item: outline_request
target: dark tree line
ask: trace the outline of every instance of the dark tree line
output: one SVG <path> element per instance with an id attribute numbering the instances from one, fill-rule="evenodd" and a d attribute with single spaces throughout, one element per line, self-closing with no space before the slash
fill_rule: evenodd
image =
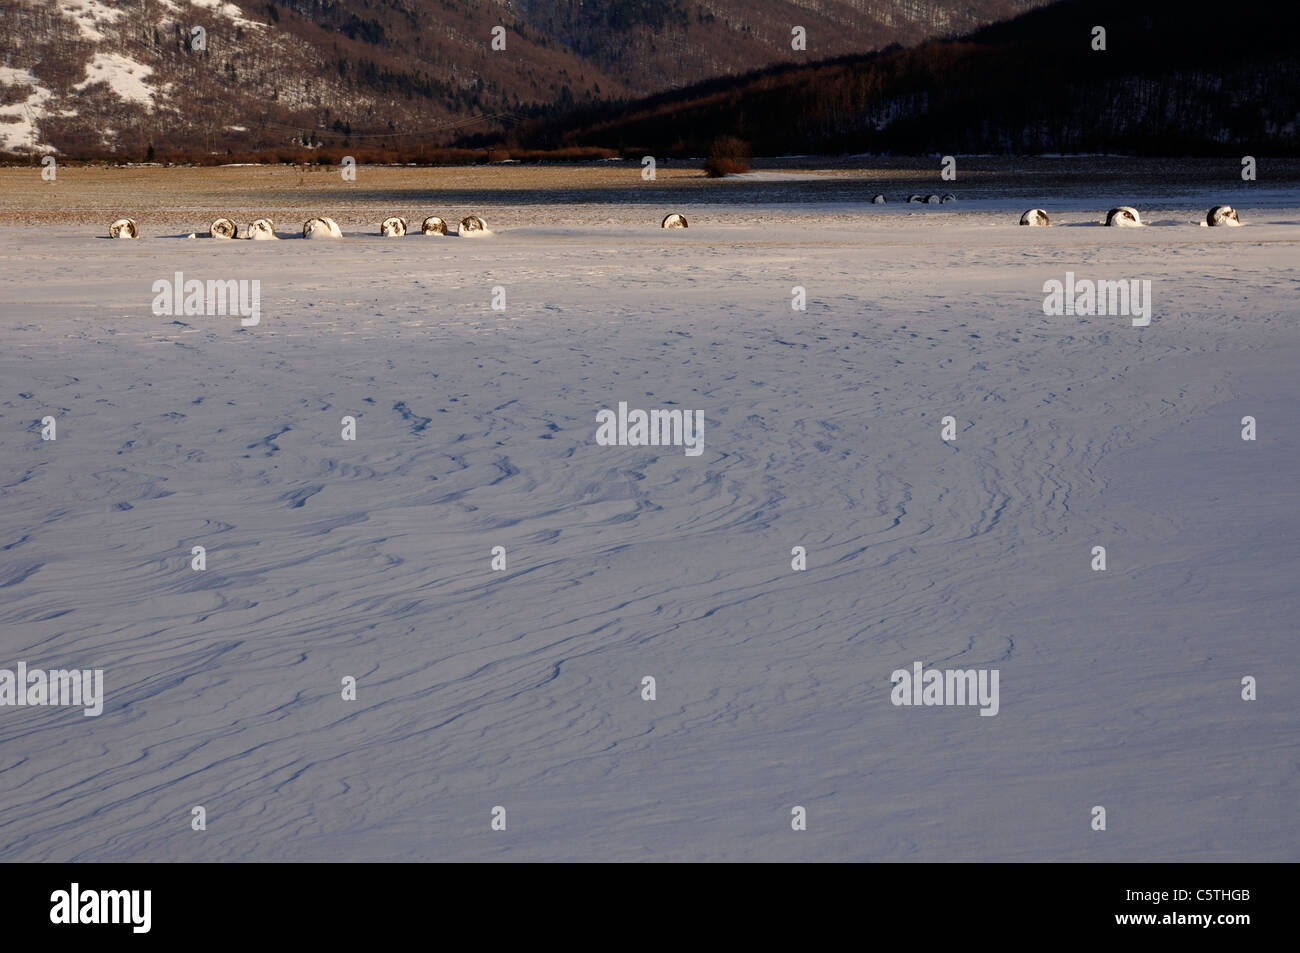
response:
<path id="1" fill-rule="evenodd" d="M 621 149 L 637 145 L 668 153 L 702 155 L 720 133 L 751 142 L 756 154 L 882 152 L 906 154 L 972 152 L 1018 153 L 1115 151 L 1154 154 L 1223 153 L 1248 149 L 1296 151 L 1300 95 L 1300 16 L 1296 4 L 1225 7 L 1205 3 L 1161 0 L 1134 6 L 1126 2 L 1068 0 L 960 39 L 801 66 L 775 67 L 732 80 L 716 80 L 632 103 L 612 103 L 522 130 L 521 140 L 533 146 L 589 145 Z M 1105 50 L 1093 49 L 1094 26 L 1105 27 Z"/>

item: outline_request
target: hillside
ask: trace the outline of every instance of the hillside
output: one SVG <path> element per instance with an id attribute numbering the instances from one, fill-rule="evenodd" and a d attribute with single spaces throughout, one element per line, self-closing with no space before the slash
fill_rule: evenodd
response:
<path id="1" fill-rule="evenodd" d="M 58 152 L 74 156 L 159 154 L 240 152 L 297 145 L 366 146 L 444 144 L 467 132 L 502 132 L 527 119 L 556 119 L 580 104 L 633 99 L 709 78 L 746 73 L 772 64 L 810 60 L 957 35 L 1040 4 L 1045 0 L 916 0 L 902 5 L 884 0 L 613 0 L 605 3 L 472 0 L 280 0 L 236 3 L 223 0 L 0 0 L 0 152 Z M 791 27 L 807 29 L 807 51 L 791 50 Z M 494 26 L 505 26 L 506 49 L 490 48 Z M 203 28 L 202 44 L 195 43 L 194 28 Z"/>
<path id="2" fill-rule="evenodd" d="M 1300 46 L 1300 13 L 1295 5 L 1243 6 L 1226 15 L 1221 5 L 1157 0 L 1136 6 L 1121 0 L 1068 0 L 977 31 L 968 37 L 801 66 L 774 66 L 743 77 L 708 81 L 683 90 L 593 109 L 577 120 L 533 124 L 516 133 L 520 142 L 533 146 L 594 145 L 680 155 L 703 155 L 718 135 L 733 135 L 749 142 L 756 156 L 813 153 L 959 153 L 1130 152 L 1156 154 L 1294 154 L 1300 143 Z M 1106 28 L 1106 49 L 1092 49 L 1093 28 Z"/>

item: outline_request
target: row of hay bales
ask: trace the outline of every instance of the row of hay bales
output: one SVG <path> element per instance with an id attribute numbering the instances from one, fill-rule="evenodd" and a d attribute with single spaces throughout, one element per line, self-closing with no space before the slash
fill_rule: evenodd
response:
<path id="1" fill-rule="evenodd" d="M 1111 208 L 1101 224 L 1112 227 L 1137 227 L 1143 224 L 1138 211 L 1134 207 L 1123 206 Z M 1205 223 L 1208 226 L 1237 226 L 1241 224 L 1238 214 L 1231 205 L 1216 205 L 1207 211 Z M 1022 226 L 1050 226 L 1051 222 L 1048 213 L 1040 207 L 1024 211 L 1018 223 Z"/>
<path id="2" fill-rule="evenodd" d="M 253 240 L 277 239 L 274 221 L 269 218 L 259 218 L 244 226 L 242 232 L 233 219 L 222 217 L 214 220 L 207 231 L 210 238 L 226 240 L 240 239 Z M 310 239 L 343 238 L 342 229 L 335 220 L 327 216 L 315 216 L 306 220 L 302 227 L 302 237 Z M 119 218 L 109 226 L 109 237 L 116 239 L 139 238 L 139 227 L 132 218 Z M 409 226 L 406 219 L 394 216 L 384 220 L 380 227 L 380 234 L 384 236 L 405 236 Z M 441 236 L 448 234 L 448 225 L 440 216 L 429 216 L 421 224 L 421 234 Z M 463 218 L 459 227 L 459 234 L 485 233 L 487 229 L 485 220 L 476 214 Z"/>
<path id="3" fill-rule="evenodd" d="M 956 196 L 950 193 L 946 193 L 941 196 L 937 194 L 931 194 L 923 196 L 919 193 L 912 193 L 904 200 L 906 204 L 947 204 L 956 201 Z M 879 205 L 888 204 L 888 198 L 882 194 L 876 194 L 872 200 L 872 204 Z"/>
<path id="4" fill-rule="evenodd" d="M 1107 213 L 1103 225 L 1115 227 L 1130 227 L 1143 225 L 1138 210 L 1127 206 L 1111 208 Z M 1206 214 L 1206 226 L 1235 226 L 1241 224 L 1236 210 L 1228 205 L 1218 205 L 1211 208 Z M 1023 226 L 1051 226 L 1050 217 L 1045 210 L 1036 208 L 1027 210 L 1022 214 L 1019 224 Z M 946 204 L 956 201 L 956 197 L 950 193 L 942 195 L 931 194 L 923 197 L 918 193 L 911 193 L 906 200 L 906 204 Z M 888 200 L 883 194 L 876 194 L 871 201 L 876 205 L 887 204 Z"/>
<path id="5" fill-rule="evenodd" d="M 1103 224 L 1114 227 L 1130 227 L 1143 225 L 1138 211 L 1131 207 L 1123 206 L 1110 209 L 1107 213 Z M 1235 226 L 1241 224 L 1236 209 L 1227 205 L 1218 205 L 1211 208 L 1206 214 L 1206 226 Z M 912 193 L 906 199 L 906 204 L 946 204 L 957 201 L 951 192 L 942 195 L 930 194 L 923 197 L 918 193 Z M 1023 226 L 1047 226 L 1051 224 L 1048 213 L 1042 209 L 1034 208 L 1022 213 L 1019 224 Z M 871 204 L 880 205 L 887 204 L 888 200 L 884 194 L 875 194 Z"/>
<path id="6" fill-rule="evenodd" d="M 242 236 L 234 220 L 225 217 L 214 220 L 209 229 L 210 237 L 220 239 L 246 239 L 259 240 L 276 238 L 274 222 L 268 218 L 260 218 L 245 226 Z M 341 227 L 331 217 L 317 216 L 307 220 L 302 227 L 302 238 L 343 238 Z M 1109 209 L 1102 224 L 1113 227 L 1134 227 L 1143 225 L 1138 211 L 1133 207 L 1121 206 Z M 1236 226 L 1241 224 L 1238 214 L 1231 205 L 1216 205 L 1207 212 L 1205 224 L 1209 226 Z M 386 237 L 400 237 L 408 234 L 408 220 L 393 215 L 381 222 L 379 234 Z M 121 218 L 109 225 L 110 238 L 136 238 L 140 235 L 136 222 L 129 218 Z M 1050 216 L 1043 208 L 1033 208 L 1024 212 L 1018 221 L 1021 226 L 1051 226 Z M 444 236 L 448 234 L 448 224 L 439 216 L 430 216 L 423 220 L 420 231 L 422 235 Z M 486 222 L 481 216 L 471 215 L 461 220 L 459 234 L 487 233 Z M 670 213 L 661 221 L 661 229 L 689 228 L 686 218 L 679 213 Z M 930 205 L 933 198 L 941 204 L 956 200 L 951 194 L 938 198 L 929 195 L 924 201 Z M 872 204 L 887 204 L 884 195 L 876 195 Z M 914 195 L 907 198 L 909 203 L 920 196 Z"/>
<path id="7" fill-rule="evenodd" d="M 401 237 L 407 234 L 410 222 L 399 216 L 391 216 L 383 221 L 380 226 L 380 235 L 387 237 Z M 448 234 L 447 222 L 437 216 L 429 216 L 422 222 L 420 231 L 422 235 L 444 236 Z M 459 234 L 484 233 L 488 230 L 485 221 L 481 216 L 472 215 L 464 218 L 459 225 Z"/>
<path id="8" fill-rule="evenodd" d="M 242 234 L 234 220 L 222 216 L 211 223 L 208 232 L 210 238 L 227 240 L 240 239 L 257 240 L 276 239 L 274 221 L 269 218 L 258 218 L 244 227 Z M 308 239 L 343 238 L 342 230 L 336 221 L 326 216 L 315 216 L 305 221 L 302 228 L 302 237 Z M 109 226 L 109 237 L 116 239 L 139 238 L 139 227 L 132 218 L 119 218 Z M 392 216 L 383 220 L 378 234 L 385 237 L 402 237 L 408 233 L 410 222 L 399 216 Z M 420 230 L 422 235 L 443 236 L 448 235 L 448 224 L 439 216 L 429 216 L 423 220 Z M 488 233 L 486 221 L 478 215 L 470 215 L 461 220 L 458 234 Z M 661 222 L 661 228 L 688 228 L 688 221 L 680 213 L 670 213 Z"/>

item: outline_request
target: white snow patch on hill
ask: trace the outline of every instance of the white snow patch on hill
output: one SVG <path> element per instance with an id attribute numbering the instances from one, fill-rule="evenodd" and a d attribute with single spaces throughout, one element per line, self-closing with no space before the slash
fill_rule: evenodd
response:
<path id="1" fill-rule="evenodd" d="M 265 24 L 250 20 L 245 17 L 242 9 L 235 5 L 224 0 L 189 0 L 192 6 L 211 10 L 223 17 L 241 26 L 262 28 Z"/>
<path id="2" fill-rule="evenodd" d="M 16 152 L 31 151 L 51 152 L 53 148 L 38 143 L 40 133 L 35 121 L 36 114 L 54 94 L 29 70 L 0 67 L 0 87 L 27 87 L 33 90 L 23 101 L 0 106 L 0 151 Z"/>
<path id="3" fill-rule="evenodd" d="M 72 19 L 85 38 L 95 41 L 101 41 L 107 39 L 106 35 L 98 28 L 107 24 L 114 24 L 124 16 L 124 11 L 97 0 L 62 0 L 58 5 L 58 11 L 67 19 Z"/>
<path id="4" fill-rule="evenodd" d="M 139 103 L 151 109 L 155 106 L 156 90 L 146 81 L 153 72 L 153 68 L 116 53 L 97 53 L 86 68 L 86 80 L 72 88 L 80 92 L 98 83 L 107 83 L 114 94 L 125 101 Z"/>

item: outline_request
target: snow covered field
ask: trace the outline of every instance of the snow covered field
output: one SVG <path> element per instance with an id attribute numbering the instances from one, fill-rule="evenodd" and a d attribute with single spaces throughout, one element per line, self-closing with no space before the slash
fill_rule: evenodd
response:
<path id="1" fill-rule="evenodd" d="M 1106 206 L 1072 204 L 1053 229 L 1016 228 L 1021 202 L 962 210 L 763 207 L 685 206 L 689 231 L 655 229 L 665 208 L 604 211 L 554 205 L 532 226 L 521 208 L 483 208 L 492 237 L 379 239 L 375 220 L 341 216 L 343 242 L 183 240 L 203 216 L 176 214 L 135 242 L 105 240 L 103 227 L 0 228 L 0 665 L 104 670 L 103 715 L 56 707 L 0 707 L 0 860 L 1299 860 L 1297 587 L 1300 202 L 1242 209 L 1244 229 L 1197 228 L 1212 197 L 1155 206 L 1148 229 L 1091 228 Z M 1000 671 L 1000 711 L 891 705 L 891 672 L 924 666 Z M 633 408 L 702 409 L 704 449 L 596 445 L 596 414 L 623 401 Z M 1078 278 L 1151 280 L 1151 325 L 1120 316 L 1045 316 L 1043 283 Z M 262 321 L 153 314 L 154 281 L 260 280 Z M 1242 700 L 1242 677 L 1258 679 L 1258 701 Z M 807 808 L 807 831 L 791 830 L 793 806 Z M 491 571 L 492 547 L 506 547 L 507 570 Z M 356 417 L 356 441 L 341 440 L 342 416 Z M 1107 571 L 1092 571 L 1093 546 L 1107 548 Z M 793 546 L 806 547 L 807 571 L 792 571 Z M 792 287 L 806 288 L 807 311 L 792 311 Z M 494 806 L 507 808 L 507 830 L 490 829 Z M 341 699 L 343 677 L 357 678 L 356 701 Z M 1257 419 L 1258 440 L 1240 438 L 1246 415 Z M 191 547 L 202 545 L 207 569 L 191 570 Z M 57 419 L 57 440 L 42 440 L 43 417 Z M 191 829 L 193 807 L 206 808 L 206 831 Z M 656 678 L 656 700 L 642 700 L 642 677 Z M 1094 805 L 1106 808 L 1106 831 L 1092 830 Z"/>

